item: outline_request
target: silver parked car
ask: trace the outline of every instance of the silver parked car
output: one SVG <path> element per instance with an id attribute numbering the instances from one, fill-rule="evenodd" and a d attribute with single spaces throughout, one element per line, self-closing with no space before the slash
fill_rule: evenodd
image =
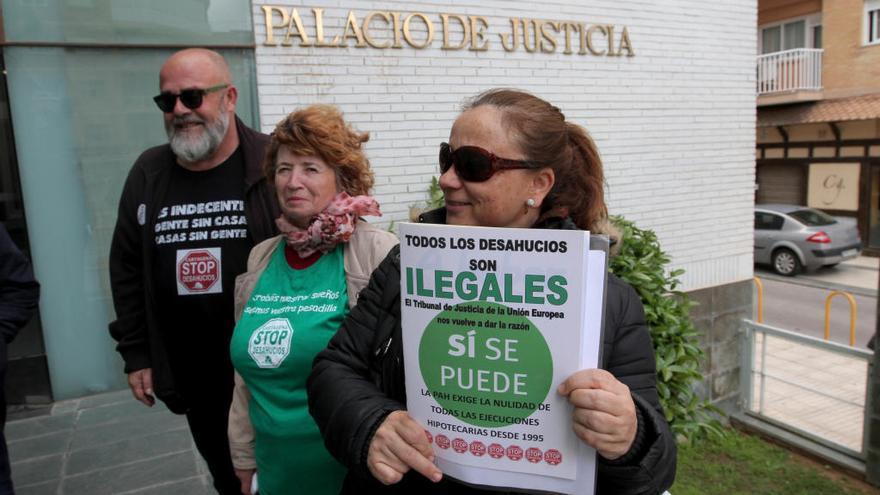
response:
<path id="1" fill-rule="evenodd" d="M 862 245 L 856 224 L 845 219 L 838 220 L 820 211 L 802 206 L 779 204 L 756 204 L 755 209 L 755 264 L 770 264 L 776 273 L 786 276 L 792 276 L 804 269 L 811 270 L 823 266 L 833 266 L 845 260 L 856 257 L 861 253 Z"/>

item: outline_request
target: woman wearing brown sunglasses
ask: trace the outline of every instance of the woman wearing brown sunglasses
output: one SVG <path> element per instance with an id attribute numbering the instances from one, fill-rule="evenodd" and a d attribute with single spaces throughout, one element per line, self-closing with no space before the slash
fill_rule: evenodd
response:
<path id="1" fill-rule="evenodd" d="M 424 214 L 419 221 L 460 225 L 601 231 L 607 223 L 601 162 L 595 145 L 582 127 L 566 121 L 559 109 L 530 94 L 514 90 L 492 90 L 478 96 L 455 121 L 448 144 L 440 145 L 441 179 L 447 207 Z M 422 427 L 406 413 L 400 325 L 399 255 L 396 247 L 372 276 L 372 280 L 326 350 L 317 355 L 308 385 L 310 408 L 331 453 L 350 469 L 342 493 L 481 493 L 485 491 L 447 479 L 433 463 L 432 448 Z M 572 433 L 598 451 L 597 493 L 661 493 L 673 483 L 677 448 L 659 403 L 652 343 L 638 296 L 630 286 L 610 274 L 607 287 L 602 369 L 581 370 L 567 379 L 557 390 L 574 405 Z"/>

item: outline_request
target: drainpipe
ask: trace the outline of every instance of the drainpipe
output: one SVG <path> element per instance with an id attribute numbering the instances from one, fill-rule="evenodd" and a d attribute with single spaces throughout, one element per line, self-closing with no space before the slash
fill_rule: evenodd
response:
<path id="1" fill-rule="evenodd" d="M 784 153 L 783 157 L 788 159 L 789 147 L 789 134 L 782 125 L 778 125 L 780 126 L 776 126 L 778 133 L 782 136 L 784 144 L 784 148 L 783 149 Z"/>
<path id="2" fill-rule="evenodd" d="M 835 139 L 835 157 L 840 157 L 841 139 L 841 132 L 839 126 L 834 122 L 829 122 L 828 125 L 834 135 Z"/>

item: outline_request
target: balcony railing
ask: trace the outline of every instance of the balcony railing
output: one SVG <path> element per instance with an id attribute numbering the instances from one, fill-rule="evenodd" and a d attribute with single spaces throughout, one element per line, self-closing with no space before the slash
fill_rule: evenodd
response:
<path id="1" fill-rule="evenodd" d="M 805 90 L 810 91 L 818 91 L 822 89 L 821 73 L 823 49 L 798 48 L 757 56 L 757 92 L 759 96 L 777 93 L 793 92 Z"/>

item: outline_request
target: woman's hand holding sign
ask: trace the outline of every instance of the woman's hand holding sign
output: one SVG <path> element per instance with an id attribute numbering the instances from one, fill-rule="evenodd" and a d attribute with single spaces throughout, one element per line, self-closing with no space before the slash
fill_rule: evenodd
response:
<path id="1" fill-rule="evenodd" d="M 617 459 L 628 452 L 636 436 L 638 423 L 635 407 L 629 388 L 607 371 L 599 369 L 588 369 L 576 372 L 559 386 L 558 391 L 561 395 L 568 396 L 569 400 L 575 407 L 573 415 L 575 432 L 582 441 L 595 448 L 602 457 L 609 460 Z"/>
<path id="2" fill-rule="evenodd" d="M 433 464 L 434 456 L 432 448 L 427 439 L 424 428 L 414 420 L 410 416 L 406 411 L 396 411 L 389 414 L 377 430 L 369 444 L 367 463 L 369 469 L 375 478 L 384 484 L 389 485 L 399 482 L 405 473 L 412 469 L 420 473 L 432 481 L 437 482 L 442 478 L 442 472 Z"/>

